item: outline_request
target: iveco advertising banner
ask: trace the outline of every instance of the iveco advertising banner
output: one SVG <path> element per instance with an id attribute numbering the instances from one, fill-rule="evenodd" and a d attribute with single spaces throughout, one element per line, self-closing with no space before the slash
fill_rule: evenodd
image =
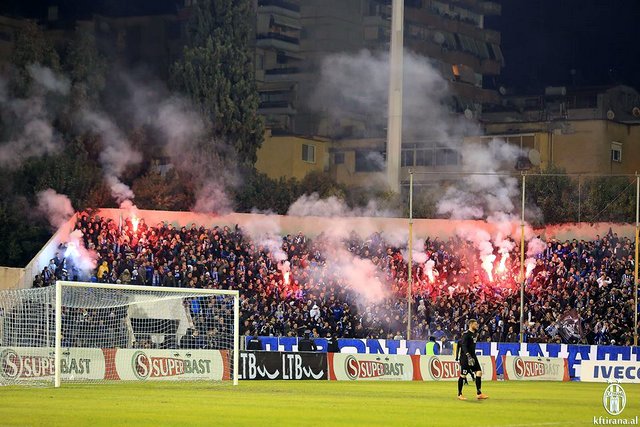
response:
<path id="1" fill-rule="evenodd" d="M 609 382 L 632 383 L 640 383 L 640 361 L 604 361 L 586 360 L 581 362 L 581 381 L 592 382 Z"/>

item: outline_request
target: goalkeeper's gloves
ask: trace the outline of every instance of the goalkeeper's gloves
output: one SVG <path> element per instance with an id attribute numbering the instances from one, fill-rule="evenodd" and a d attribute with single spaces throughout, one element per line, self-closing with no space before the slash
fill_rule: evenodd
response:
<path id="1" fill-rule="evenodd" d="M 471 367 L 475 366 L 475 359 L 473 358 L 468 354 L 467 353 L 468 363 Z"/>

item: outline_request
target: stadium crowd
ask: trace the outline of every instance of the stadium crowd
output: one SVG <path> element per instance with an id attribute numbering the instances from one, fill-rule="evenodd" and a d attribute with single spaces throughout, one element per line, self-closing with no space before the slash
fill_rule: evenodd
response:
<path id="1" fill-rule="evenodd" d="M 199 227 L 194 224 L 177 228 L 164 222 L 150 227 L 142 219 L 133 223 L 129 219 L 123 224 L 85 214 L 79 216 L 77 226 L 82 231 L 85 247 L 97 253 L 97 266 L 90 279 L 99 282 L 194 288 L 238 289 L 241 296 L 241 333 L 247 335 L 302 336 L 305 330 L 311 330 L 316 337 L 403 338 L 406 330 L 408 269 L 401 249 L 389 245 L 379 233 L 364 239 L 352 235 L 341 242 L 353 256 L 369 260 L 377 267 L 376 276 L 387 288 L 386 297 L 372 302 L 348 286 L 326 257 L 327 243 L 323 235 L 311 239 L 301 233 L 282 236 L 282 248 L 288 259 L 290 271 L 275 261 L 266 248 L 252 242 L 239 227 Z M 545 250 L 536 257 L 535 264 L 528 276 L 524 303 L 525 341 L 631 345 L 633 337 L 633 242 L 610 232 L 589 241 L 548 241 Z M 429 237 L 424 244 L 424 254 L 429 261 L 413 263 L 412 339 L 457 339 L 470 318 L 479 318 L 481 327 L 478 339 L 483 341 L 518 342 L 520 305 L 518 280 L 520 266 L 517 252 L 511 252 L 502 269 L 492 279 L 482 267 L 477 251 L 472 243 L 456 237 L 445 241 Z M 62 246 L 59 253 L 34 281 L 34 287 L 52 285 L 57 279 L 78 280 L 82 276 L 64 255 Z M 191 315 L 197 320 L 188 342 L 204 343 L 215 338 L 208 315 L 199 304 L 191 304 Z"/>

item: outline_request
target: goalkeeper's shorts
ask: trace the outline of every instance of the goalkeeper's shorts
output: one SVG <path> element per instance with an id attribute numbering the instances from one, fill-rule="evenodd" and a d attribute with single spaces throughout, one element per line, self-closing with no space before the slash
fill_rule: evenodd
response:
<path id="1" fill-rule="evenodd" d="M 461 357 L 460 362 L 461 376 L 465 376 L 470 373 L 473 374 L 479 371 L 481 371 L 481 367 L 478 360 L 476 356 L 473 356 L 471 359 L 475 362 L 472 367 L 470 363 L 469 364 L 469 359 L 465 357 Z"/>

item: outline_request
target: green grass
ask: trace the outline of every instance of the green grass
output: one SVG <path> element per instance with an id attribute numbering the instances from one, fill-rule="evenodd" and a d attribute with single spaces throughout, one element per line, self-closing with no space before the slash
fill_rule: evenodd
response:
<path id="1" fill-rule="evenodd" d="M 345 382 L 245 381 L 236 387 L 195 382 L 178 383 L 166 382 L 153 383 L 65 384 L 60 388 L 0 387 L 0 425 L 63 425 L 67 426 L 86 425 L 158 425 L 193 426 L 197 425 L 306 426 L 463 426 L 580 426 L 593 425 L 593 416 L 608 416 L 603 408 L 602 397 L 606 384 L 583 383 L 489 382 L 483 384 L 483 391 L 491 397 L 485 401 L 470 399 L 466 402 L 455 400 L 456 384 L 452 382 Z M 621 417 L 630 418 L 640 415 L 640 384 L 624 385 L 627 396 L 627 405 Z M 466 397 L 474 398 L 472 387 L 465 387 Z"/>

